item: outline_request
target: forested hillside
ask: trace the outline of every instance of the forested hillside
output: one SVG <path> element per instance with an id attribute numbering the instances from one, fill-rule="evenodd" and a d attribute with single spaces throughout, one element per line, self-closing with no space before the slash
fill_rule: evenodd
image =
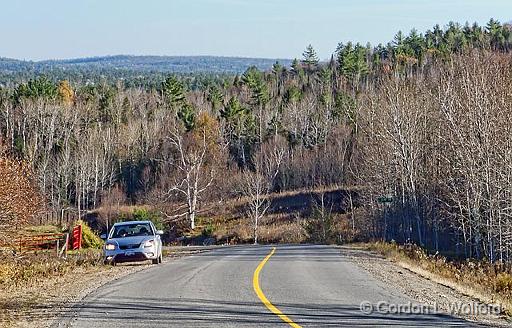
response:
<path id="1" fill-rule="evenodd" d="M 254 66 L 261 70 L 269 70 L 277 60 L 287 66 L 291 65 L 291 60 L 281 59 L 240 58 L 236 57 L 192 56 L 133 56 L 120 55 L 114 56 L 72 59 L 65 60 L 25 61 L 4 58 L 0 58 L 0 85 L 11 85 L 27 81 L 37 75 L 44 75 L 54 82 L 65 79 L 78 84 L 103 82 L 114 83 L 121 80 L 127 86 L 133 86 L 156 87 L 169 74 L 174 73 L 186 77 L 189 86 L 194 89 L 201 87 L 204 82 L 216 81 L 218 83 L 225 77 L 243 73 L 249 66 Z"/>
<path id="2" fill-rule="evenodd" d="M 57 83 L 43 77 L 0 89 L 2 146 L 7 156 L 22 160 L 32 168 L 40 193 L 46 200 L 46 210 L 58 213 L 70 207 L 80 213 L 114 204 L 151 204 L 170 225 L 185 221 L 192 229 L 204 204 L 244 198 L 248 208 L 241 214 L 257 225 L 265 215 L 270 205 L 266 194 L 294 190 L 315 190 L 332 186 L 357 186 L 357 201 L 351 208 L 350 237 L 357 240 L 380 239 L 409 242 L 470 257 L 510 260 L 512 248 L 512 64 L 512 34 L 510 26 L 491 20 L 486 26 L 449 24 L 444 29 L 437 26 L 423 35 L 414 30 L 407 34 L 399 33 L 386 45 L 339 44 L 329 63 L 321 64 L 311 45 L 290 67 L 277 63 L 267 72 L 251 66 L 242 74 L 211 80 L 193 88 L 180 76 L 168 76 L 157 85 L 134 86 L 119 82 L 88 84 L 64 80 Z M 323 226 L 323 240 L 329 240 L 332 228 Z M 11 213 L 11 220 L 20 220 L 22 213 Z M 322 208 L 315 216 L 327 217 Z"/>

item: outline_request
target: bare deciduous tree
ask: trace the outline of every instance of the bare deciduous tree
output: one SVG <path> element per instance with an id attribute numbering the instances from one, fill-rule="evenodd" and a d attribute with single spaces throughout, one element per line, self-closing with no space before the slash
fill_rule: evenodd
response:
<path id="1" fill-rule="evenodd" d="M 248 212 L 253 224 L 254 243 L 258 244 L 258 230 L 260 222 L 267 212 L 271 204 L 271 201 L 268 196 L 272 190 L 274 180 L 278 174 L 283 160 L 285 156 L 285 144 L 281 138 L 275 137 L 273 141 L 262 145 L 260 150 L 256 156 L 255 161 L 255 168 L 254 172 L 245 172 L 243 179 L 243 192 L 245 196 L 249 198 L 248 207 Z"/>
<path id="2" fill-rule="evenodd" d="M 191 229 L 195 229 L 198 204 L 203 193 L 211 187 L 215 177 L 218 156 L 221 151 L 218 141 L 218 130 L 216 125 L 206 114 L 202 114 L 199 120 L 198 126 L 194 131 L 188 132 L 183 132 L 176 124 L 171 128 L 167 139 L 176 153 L 176 155 L 169 163 L 175 170 L 172 184 L 166 193 L 169 196 L 176 192 L 182 195 L 185 199 L 187 205 L 187 209 L 186 213 L 174 215 L 175 217 L 186 216 L 190 224 Z"/>

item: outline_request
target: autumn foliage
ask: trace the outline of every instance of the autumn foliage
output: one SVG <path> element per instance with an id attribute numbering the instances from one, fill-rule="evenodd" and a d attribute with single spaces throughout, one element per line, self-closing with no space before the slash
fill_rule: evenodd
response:
<path id="1" fill-rule="evenodd" d="M 65 80 L 59 82 L 58 87 L 58 93 L 59 97 L 64 105 L 69 106 L 73 104 L 75 96 L 74 92 L 69 83 L 69 81 Z"/>
<path id="2" fill-rule="evenodd" d="M 0 239 L 4 238 L 19 227 L 28 222 L 41 211 L 43 202 L 34 182 L 30 168 L 26 163 L 4 157 L 0 159 Z"/>

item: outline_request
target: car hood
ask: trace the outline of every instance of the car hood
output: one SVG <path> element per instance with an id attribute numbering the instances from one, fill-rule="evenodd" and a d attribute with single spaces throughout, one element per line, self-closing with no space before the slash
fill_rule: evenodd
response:
<path id="1" fill-rule="evenodd" d="M 132 236 L 134 237 L 114 238 L 110 239 L 107 241 L 116 243 L 120 246 L 131 245 L 139 245 L 145 241 L 154 239 L 154 236 Z"/>

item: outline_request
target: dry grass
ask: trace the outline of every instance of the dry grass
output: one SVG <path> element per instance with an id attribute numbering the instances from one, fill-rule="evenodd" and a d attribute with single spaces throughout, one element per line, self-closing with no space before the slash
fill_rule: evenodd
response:
<path id="1" fill-rule="evenodd" d="M 49 234 L 62 233 L 62 230 L 57 227 L 53 225 L 39 225 L 35 226 L 27 226 L 23 228 L 23 229 L 19 231 L 19 235 L 24 236 L 28 236 L 45 234 Z"/>
<path id="2" fill-rule="evenodd" d="M 0 284 L 0 328 L 51 327 L 54 319 L 63 314 L 69 306 L 79 300 L 89 292 L 110 281 L 129 273 L 145 269 L 150 264 L 144 263 L 130 263 L 116 266 L 98 265 L 97 256 L 92 252 L 80 253 L 68 258 L 68 262 L 49 257 L 46 263 L 32 258 L 32 263 L 17 263 L 15 272 L 3 276 L 9 278 L 7 282 Z"/>
<path id="3" fill-rule="evenodd" d="M 0 327 L 18 326 L 19 315 L 27 312 L 26 320 L 34 320 L 34 315 L 30 314 L 36 308 L 41 307 L 41 303 L 55 290 L 48 290 L 48 283 L 56 279 L 69 279 L 76 274 L 80 275 L 104 266 L 98 266 L 101 261 L 100 250 L 85 250 L 77 252 L 71 252 L 66 259 L 56 257 L 55 251 L 41 251 L 16 255 L 4 252 L 0 254 L 2 261 L 0 265 Z"/>
<path id="4" fill-rule="evenodd" d="M 301 220 L 297 220 L 281 214 L 269 215 L 263 218 L 258 230 L 259 236 L 259 242 L 264 244 L 273 243 L 302 243 L 306 241 L 308 237 Z M 253 225 L 251 220 L 247 218 L 234 218 L 230 219 L 222 218 L 215 218 L 210 220 L 214 229 L 213 236 L 219 241 L 233 244 L 246 243 L 253 243 Z"/>
<path id="5" fill-rule="evenodd" d="M 128 263 L 116 266 L 102 265 L 100 250 L 88 250 L 72 253 L 67 260 L 59 259 L 50 253 L 27 254 L 22 258 L 13 258 L 12 255 L 3 261 L 0 265 L 0 327 L 4 328 L 47 327 L 52 327 L 53 320 L 64 313 L 69 307 L 91 291 L 110 281 L 121 277 L 131 272 L 143 270 L 151 266 L 148 262 L 134 263 Z M 165 251 L 165 259 L 174 258 L 207 251 L 205 250 L 174 249 Z"/>
<path id="6" fill-rule="evenodd" d="M 275 243 L 298 243 L 315 242 L 308 232 L 306 223 L 311 221 L 311 218 L 304 218 L 298 213 L 272 213 L 266 215 L 261 221 L 258 228 L 259 234 L 259 242 L 264 244 Z M 198 219 L 197 224 L 196 235 L 201 233 L 202 228 L 210 226 L 212 230 L 212 236 L 220 243 L 238 244 L 241 243 L 252 243 L 254 239 L 253 221 L 247 217 L 231 214 Z M 357 239 L 358 231 L 352 230 L 349 214 L 333 214 L 332 227 L 332 243 L 342 243 L 353 242 Z"/>
<path id="7" fill-rule="evenodd" d="M 56 257 L 54 251 L 43 251 L 31 253 L 27 253 L 20 256 L 14 256 L 10 254 L 4 254 L 0 267 L 0 290 L 6 290 L 28 284 L 35 283 L 48 277 L 48 276 L 65 275 L 79 266 L 92 266 L 101 263 L 101 250 L 85 250 L 78 252 L 71 252 L 66 259 Z"/>
<path id="8" fill-rule="evenodd" d="M 449 261 L 446 257 L 438 255 L 428 255 L 424 250 L 417 246 L 413 245 L 409 245 L 401 246 L 394 243 L 389 243 L 378 242 L 364 245 L 366 249 L 377 252 L 393 260 L 403 267 L 433 281 L 454 289 L 468 296 L 478 299 L 482 302 L 490 304 L 500 304 L 508 315 L 512 315 L 512 267 L 501 263 L 491 264 L 487 262 L 473 260 L 459 261 Z"/>

